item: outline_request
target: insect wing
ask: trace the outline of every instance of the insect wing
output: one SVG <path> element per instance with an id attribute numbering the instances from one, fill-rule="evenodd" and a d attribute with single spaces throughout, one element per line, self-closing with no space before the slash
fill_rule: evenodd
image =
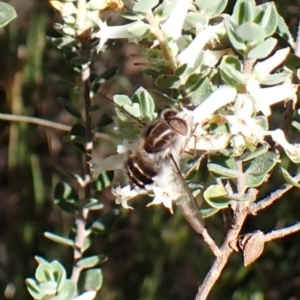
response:
<path id="1" fill-rule="evenodd" d="M 177 176 L 178 180 L 182 186 L 183 191 L 185 192 L 184 195 L 177 200 L 177 205 L 183 214 L 186 219 L 190 224 L 197 232 L 201 234 L 203 232 L 204 228 L 204 221 L 201 214 L 199 210 L 199 208 L 193 195 L 181 173 L 181 172 L 173 156 L 170 153 L 170 159 L 172 162 L 173 166 L 175 170 L 174 175 Z"/>

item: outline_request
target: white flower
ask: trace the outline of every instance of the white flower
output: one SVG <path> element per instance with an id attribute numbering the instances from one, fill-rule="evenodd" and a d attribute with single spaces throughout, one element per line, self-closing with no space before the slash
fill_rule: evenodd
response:
<path id="1" fill-rule="evenodd" d="M 118 154 L 110 156 L 104 159 L 102 159 L 98 158 L 93 155 L 92 159 L 90 162 L 92 169 L 93 179 L 97 178 L 102 172 L 112 170 L 118 170 L 123 168 L 125 159 L 126 159 L 128 150 L 130 150 L 130 146 L 127 140 L 123 140 L 122 145 L 118 145 L 117 148 L 117 152 Z"/>
<path id="2" fill-rule="evenodd" d="M 162 188 L 157 186 L 156 185 L 153 189 L 155 196 L 153 200 L 153 201 L 148 204 L 147 203 L 147 207 L 154 205 L 157 205 L 162 204 L 167 208 L 169 209 L 171 214 L 173 214 L 172 199 L 171 199 L 169 194 Z"/>
<path id="3" fill-rule="evenodd" d="M 102 21 L 100 18 L 98 21 L 98 25 L 101 29 L 93 36 L 100 39 L 99 44 L 96 51 L 100 51 L 108 39 L 126 39 L 126 38 L 130 39 L 135 37 L 135 36 L 131 34 L 128 30 L 134 26 L 142 23 L 141 21 L 137 21 L 129 24 L 117 26 L 107 26 L 107 23 Z"/>
<path id="4" fill-rule="evenodd" d="M 286 58 L 290 51 L 290 47 L 286 47 L 288 48 L 281 49 L 275 52 L 275 54 L 269 58 L 261 62 L 258 62 L 253 69 L 253 74 L 255 74 L 258 78 L 262 78 L 268 75 L 277 67 L 282 64 L 282 63 Z"/>
<path id="5" fill-rule="evenodd" d="M 128 185 L 126 185 L 126 186 L 122 188 L 119 186 L 115 188 L 112 188 L 111 192 L 116 198 L 115 200 L 116 204 L 120 204 L 126 209 L 134 209 L 126 203 L 130 200 L 135 197 L 139 194 L 139 192 L 133 189 Z"/>
<path id="6" fill-rule="evenodd" d="M 194 110 L 192 113 L 194 120 L 195 123 L 200 125 L 201 126 L 204 122 L 206 120 L 210 118 L 216 111 L 225 106 L 235 101 L 237 94 L 237 92 L 235 88 L 231 86 L 227 85 L 222 85 L 224 86 L 221 86 L 215 91 L 203 102 L 196 108 Z"/>
<path id="7" fill-rule="evenodd" d="M 219 133 L 221 134 L 203 135 L 202 135 L 198 138 L 196 144 L 193 138 L 191 138 L 187 146 L 187 149 L 193 149 L 209 151 L 219 151 L 225 149 L 230 141 L 231 135 L 230 133 Z"/>
<path id="8" fill-rule="evenodd" d="M 291 144 L 287 141 L 283 131 L 279 129 L 273 131 L 269 131 L 269 133 L 274 141 L 275 142 L 279 144 L 284 149 L 286 153 L 293 162 L 298 163 L 300 162 L 300 144 Z"/>
<path id="9" fill-rule="evenodd" d="M 168 37 L 174 39 L 172 40 L 177 40 L 182 34 L 182 29 L 184 22 L 185 19 L 188 12 L 189 5 L 189 1 L 187 0 L 178 0 L 176 4 L 173 8 L 173 9 L 168 18 L 161 26 L 162 29 L 167 36 Z"/>
<path id="10" fill-rule="evenodd" d="M 224 117 L 227 121 L 229 125 L 231 134 L 234 135 L 242 134 L 249 142 L 254 143 L 258 142 L 263 140 L 265 131 L 262 127 L 261 121 L 256 119 L 251 116 L 255 114 L 254 102 L 251 96 L 244 94 L 238 94 L 234 107 L 234 115 L 224 115 Z"/>
<path id="11" fill-rule="evenodd" d="M 260 85 L 258 81 L 252 78 L 248 82 L 246 87 L 250 95 L 253 97 L 255 105 L 256 111 L 260 111 L 266 116 L 270 116 L 271 112 L 270 106 L 279 102 L 283 101 L 287 99 L 291 99 L 296 102 L 296 96 L 297 86 L 293 84 L 288 80 L 281 84 L 276 86 L 265 88 L 260 88 Z"/>
<path id="12" fill-rule="evenodd" d="M 218 39 L 217 34 L 221 27 L 219 26 L 225 26 L 223 25 L 218 25 L 214 26 L 208 26 L 200 31 L 188 47 L 185 48 L 177 57 L 178 65 L 188 64 L 188 67 L 193 67 L 194 64 L 197 58 L 204 47 L 208 42 L 214 39 Z"/>

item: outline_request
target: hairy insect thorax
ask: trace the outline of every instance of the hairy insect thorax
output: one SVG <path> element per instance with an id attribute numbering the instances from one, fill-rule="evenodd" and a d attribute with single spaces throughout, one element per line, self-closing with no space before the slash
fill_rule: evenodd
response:
<path id="1" fill-rule="evenodd" d="M 191 122 L 190 120 L 183 111 L 179 112 L 171 109 L 167 109 L 162 113 L 161 117 L 148 126 L 140 139 L 133 145 L 133 149 L 129 155 L 125 163 L 125 167 L 132 187 L 138 187 L 142 189 L 145 189 L 154 182 L 158 175 L 162 175 L 163 173 L 170 174 L 170 169 L 173 169 L 171 160 L 171 156 L 178 163 L 181 153 L 182 153 L 191 133 Z"/>

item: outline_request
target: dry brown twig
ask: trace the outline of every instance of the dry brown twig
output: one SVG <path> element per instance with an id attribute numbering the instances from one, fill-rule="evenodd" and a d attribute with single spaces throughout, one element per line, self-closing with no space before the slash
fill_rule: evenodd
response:
<path id="1" fill-rule="evenodd" d="M 244 249 L 238 249 L 232 245 L 239 243 L 241 239 L 240 231 L 246 219 L 249 214 L 255 214 L 259 211 L 266 208 L 274 203 L 278 200 L 294 186 L 290 184 L 286 184 L 285 186 L 257 203 L 245 202 L 237 202 L 233 214 L 231 226 L 220 249 L 220 255 L 215 260 L 205 279 L 199 288 L 195 300 L 206 300 L 212 288 L 218 279 L 229 258 L 233 251 L 242 251 L 244 256 L 244 262 L 245 266 L 256 260 L 262 252 L 265 243 L 275 240 L 294 233 L 300 231 L 300 222 L 288 227 L 272 231 L 268 233 L 264 234 L 260 231 L 253 233 L 247 234 L 248 238 L 247 242 L 257 235 L 259 237 L 254 240 L 258 247 L 252 243 L 247 249 L 247 243 L 244 247 Z M 242 174 L 241 166 L 242 166 L 240 161 L 237 162 L 237 167 L 239 174 L 237 184 L 238 192 L 244 192 L 244 180 Z M 300 179 L 300 173 L 293 178 L 297 183 Z M 254 252 L 251 258 L 246 257 L 249 253 Z"/>

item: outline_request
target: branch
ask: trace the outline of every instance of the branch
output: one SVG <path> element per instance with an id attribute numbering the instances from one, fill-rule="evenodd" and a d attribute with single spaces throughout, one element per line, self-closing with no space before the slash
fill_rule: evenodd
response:
<path id="1" fill-rule="evenodd" d="M 82 96 L 85 107 L 85 136 L 86 140 L 84 165 L 85 177 L 84 195 L 81 198 L 82 200 L 91 198 L 91 167 L 89 163 L 92 152 L 93 144 L 93 139 L 92 122 L 90 112 L 91 105 L 90 90 L 90 82 L 89 82 L 91 70 L 90 69 L 90 65 L 89 65 L 81 70 Z M 71 278 L 77 285 L 81 270 L 77 265 L 77 262 L 82 258 L 84 243 L 87 233 L 85 228 L 89 210 L 83 208 L 78 210 L 76 217 L 76 229 L 75 246 L 73 250 L 74 260 Z M 80 40 L 81 46 L 78 52 L 79 56 L 90 59 L 91 50 L 90 45 L 90 39 L 91 33 L 89 29 L 86 29 L 86 0 L 79 0 L 77 4 L 78 11 L 77 20 L 77 26 L 81 25 L 82 27 L 78 29 L 77 36 L 78 42 Z M 80 9 L 84 11 L 79 12 Z"/>
<path id="2" fill-rule="evenodd" d="M 273 240 L 278 239 L 283 237 L 294 233 L 300 231 L 300 222 L 297 223 L 291 226 L 277 230 L 274 230 L 269 233 L 265 234 L 264 237 L 264 241 L 265 243 Z"/>
<path id="3" fill-rule="evenodd" d="M 230 245 L 231 241 L 236 240 L 240 232 L 244 222 L 248 214 L 248 209 L 249 203 L 240 201 L 236 204 L 236 209 L 233 216 L 233 221 L 231 225 L 231 228 L 228 232 L 225 240 L 220 250 L 221 255 L 215 259 L 215 261 L 207 275 L 201 286 L 199 288 L 195 300 L 203 300 L 207 299 L 208 295 L 216 282 L 220 276 L 222 271 L 226 264 L 233 250 Z M 236 163 L 238 172 L 237 181 L 237 192 L 241 194 L 244 190 L 244 176 L 242 168 L 242 161 L 238 160 Z"/>
<path id="4" fill-rule="evenodd" d="M 19 115 L 0 113 L 0 120 L 3 120 L 15 122 L 22 122 L 34 124 L 50 128 L 68 132 L 70 131 L 72 127 L 68 125 L 63 124 L 47 120 L 34 117 Z M 111 136 L 107 135 L 108 134 L 98 133 L 99 132 L 95 133 L 95 137 L 97 137 L 106 140 L 112 140 Z"/>
<path id="5" fill-rule="evenodd" d="M 257 203 L 252 203 L 249 209 L 251 214 L 255 215 L 261 210 L 262 210 L 271 205 L 276 201 L 280 199 L 284 194 L 294 187 L 292 184 L 284 184 L 286 185 L 282 188 L 272 193 L 267 197 Z M 293 180 L 297 182 L 300 181 L 300 174 L 299 174 L 294 177 L 293 176 Z"/>
<path id="6" fill-rule="evenodd" d="M 198 292 L 194 300 L 203 300 L 207 299 L 207 297 L 212 288 L 218 279 L 233 250 L 230 245 L 231 240 L 236 240 L 239 234 L 243 224 L 247 215 L 247 208 L 244 203 L 240 202 L 239 201 L 237 209 L 234 215 L 234 221 L 230 230 L 229 230 L 225 240 L 220 250 L 221 252 L 221 256 L 215 259 L 215 261 L 202 284 L 199 288 Z"/>
<path id="7" fill-rule="evenodd" d="M 153 32 L 156 37 L 158 41 L 164 57 L 169 64 L 172 72 L 176 71 L 177 66 L 177 62 L 176 61 L 169 50 L 168 46 L 165 41 L 165 39 L 157 21 L 156 21 L 152 11 L 148 11 L 146 18 L 150 25 L 152 26 Z M 188 97 L 186 92 L 182 87 L 178 87 L 178 90 L 182 96 L 184 100 L 188 103 Z"/>

